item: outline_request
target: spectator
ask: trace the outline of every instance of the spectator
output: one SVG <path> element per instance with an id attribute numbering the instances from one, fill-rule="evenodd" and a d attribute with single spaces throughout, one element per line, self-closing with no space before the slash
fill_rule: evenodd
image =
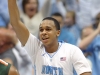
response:
<path id="1" fill-rule="evenodd" d="M 64 19 L 62 15 L 59 13 L 55 13 L 53 14 L 52 15 L 53 19 L 54 18 L 59 22 L 61 30 L 60 36 L 58 38 L 59 41 L 63 41 L 68 43 L 76 45 L 75 44 L 75 39 L 72 33 L 65 28 L 64 26 L 63 19 Z"/>
<path id="2" fill-rule="evenodd" d="M 50 12 L 50 8 L 51 0 L 46 0 L 44 5 L 40 11 L 38 11 L 39 3 L 38 5 L 38 0 L 23 0 L 22 3 L 23 13 L 21 14 L 21 18 L 24 23 L 28 29 L 33 35 L 38 36 L 38 30 L 39 24 L 42 20 L 44 17 L 48 16 L 49 12 Z"/>
<path id="3" fill-rule="evenodd" d="M 99 56 L 100 49 L 99 51 L 100 47 L 100 43 L 99 38 L 100 40 L 100 35 L 98 35 L 100 32 L 100 23 L 97 28 L 97 29 L 94 30 L 92 27 L 87 28 L 83 29 L 82 34 L 82 39 L 79 45 L 79 46 L 83 51 L 83 52 L 87 53 L 91 53 L 86 57 L 92 62 L 92 75 L 99 75 L 100 74 L 100 70 L 99 72 L 100 68 L 100 63 L 99 65 L 100 61 L 100 57 L 99 59 L 100 55 Z M 88 31 L 86 31 L 87 29 Z M 90 29 L 91 30 L 89 30 L 89 29 Z"/>
<path id="4" fill-rule="evenodd" d="M 63 23 L 64 18 L 63 17 L 59 12 L 55 12 L 57 13 L 53 13 L 52 16 L 54 18 L 59 22 L 61 28 L 62 28 L 64 24 Z"/>
<path id="5" fill-rule="evenodd" d="M 66 29 L 72 33 L 75 39 L 77 45 L 78 38 L 80 37 L 80 30 L 77 24 L 76 23 L 76 16 L 74 11 L 68 11 L 66 15 L 65 25 Z"/>
<path id="6" fill-rule="evenodd" d="M 17 44 L 17 38 L 14 32 L 14 30 L 13 32 L 11 26 L 8 26 L 8 29 L 4 28 L 1 28 L 0 31 L 0 40 L 1 38 L 0 43 L 0 57 L 1 59 L 5 59 L 6 57 L 6 61 L 8 58 L 12 64 L 13 65 L 16 67 L 20 74 L 20 75 L 24 75 L 22 74 L 27 75 L 32 75 L 32 65 L 30 59 L 27 54 L 24 48 L 22 48 L 19 42 Z M 10 38 L 11 35 L 13 38 Z M 26 69 L 27 71 L 25 74 Z"/>

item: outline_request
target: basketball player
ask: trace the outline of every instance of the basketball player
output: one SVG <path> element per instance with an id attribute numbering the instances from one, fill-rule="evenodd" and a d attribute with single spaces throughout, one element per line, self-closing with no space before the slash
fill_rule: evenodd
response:
<path id="1" fill-rule="evenodd" d="M 73 75 L 73 66 L 78 74 L 79 75 L 91 75 L 91 70 L 88 64 L 86 59 L 79 48 L 70 44 L 62 42 L 58 42 L 57 39 L 58 41 L 57 37 L 59 36 L 60 32 L 60 26 L 58 22 L 58 21 L 53 18 L 50 17 L 44 18 L 40 25 L 39 29 L 39 33 L 40 39 L 39 41 L 34 35 L 30 34 L 26 27 L 25 26 L 20 20 L 20 18 L 16 2 L 16 0 L 8 0 L 8 4 L 10 17 L 10 20 L 13 27 L 16 32 L 17 35 L 23 46 L 27 49 L 30 56 L 33 64 L 34 66 L 35 71 L 35 75 Z"/>

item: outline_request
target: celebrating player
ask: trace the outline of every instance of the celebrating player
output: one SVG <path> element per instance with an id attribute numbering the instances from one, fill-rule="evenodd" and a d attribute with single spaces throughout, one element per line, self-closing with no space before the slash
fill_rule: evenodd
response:
<path id="1" fill-rule="evenodd" d="M 40 24 L 39 30 L 39 34 L 40 40 L 38 40 L 35 36 L 30 33 L 29 32 L 25 26 L 20 20 L 20 18 L 16 2 L 16 0 L 8 0 L 8 5 L 10 17 L 10 21 L 17 35 L 23 46 L 27 49 L 32 61 L 33 65 L 34 65 L 35 73 L 37 75 L 73 75 L 73 66 L 78 74 L 79 75 L 91 75 L 91 70 L 88 64 L 86 59 L 82 53 L 80 49 L 75 46 L 72 45 L 64 42 L 58 42 L 58 39 L 57 39 L 60 33 L 60 26 L 58 22 L 58 21 L 53 18 L 50 17 L 44 18 Z"/>

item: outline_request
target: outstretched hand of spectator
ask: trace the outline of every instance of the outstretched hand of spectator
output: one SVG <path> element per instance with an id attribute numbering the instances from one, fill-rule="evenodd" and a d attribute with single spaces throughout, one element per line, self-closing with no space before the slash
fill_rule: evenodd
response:
<path id="1" fill-rule="evenodd" d="M 9 49 L 13 48 L 14 46 L 15 44 L 16 46 L 17 40 L 15 33 L 11 30 L 4 28 L 0 28 L 0 53 L 2 53 Z"/>

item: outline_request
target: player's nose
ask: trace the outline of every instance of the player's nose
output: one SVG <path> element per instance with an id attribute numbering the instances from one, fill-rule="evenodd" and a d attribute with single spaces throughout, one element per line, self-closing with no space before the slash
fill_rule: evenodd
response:
<path id="1" fill-rule="evenodd" d="M 43 30 L 42 34 L 44 35 L 48 32 L 46 30 Z"/>

